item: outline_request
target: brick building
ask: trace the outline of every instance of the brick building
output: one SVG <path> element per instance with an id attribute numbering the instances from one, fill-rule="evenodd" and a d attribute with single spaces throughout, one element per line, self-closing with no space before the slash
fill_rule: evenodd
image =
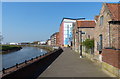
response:
<path id="1" fill-rule="evenodd" d="M 80 52 L 80 46 L 81 42 L 82 42 L 86 39 L 93 39 L 94 38 L 94 34 L 95 22 L 94 20 L 77 20 L 74 27 L 73 28 L 73 47 L 72 45 L 73 50 L 77 51 L 75 52 Z M 84 34 L 83 35 L 83 33 L 84 33 Z"/>
<path id="2" fill-rule="evenodd" d="M 75 19 L 67 18 L 63 18 L 63 20 L 61 21 L 59 33 L 60 39 L 60 46 L 62 47 L 66 47 L 71 46 L 72 38 L 72 31 L 73 23 L 77 21 Z"/>
<path id="3" fill-rule="evenodd" d="M 94 35 L 95 39 L 95 52 L 99 54 L 102 52 L 102 49 L 106 48 L 110 47 L 108 48 L 113 48 L 120 49 L 120 34 L 119 36 L 120 32 L 120 16 L 117 15 L 119 15 L 118 12 L 119 14 L 118 10 L 119 12 L 118 8 L 119 9 L 118 7 L 120 6 L 120 4 L 112 3 L 104 3 L 100 12 L 100 14 L 98 18 L 95 18 L 97 23 L 95 29 L 95 37 Z"/>
<path id="4" fill-rule="evenodd" d="M 53 46 L 58 46 L 59 44 L 59 32 L 55 32 L 57 33 L 52 34 L 50 38 L 51 44 Z"/>
<path id="5" fill-rule="evenodd" d="M 114 66 L 111 68 L 115 67 L 116 68 L 120 68 L 120 64 L 119 66 L 120 60 L 120 53 L 119 55 L 120 51 L 120 4 L 118 3 L 104 3 L 100 12 L 99 16 L 96 16 L 95 19 L 97 23 L 96 24 L 94 37 L 95 39 L 95 56 L 99 56 L 98 57 L 97 59 L 104 62 L 105 63 L 110 65 L 108 66 Z M 106 69 L 110 67 L 108 67 L 107 65 Z M 109 70 L 111 69 L 107 69 Z M 111 72 L 113 72 L 112 70 Z M 116 73 L 115 71 L 114 73 Z"/>
<path id="6" fill-rule="evenodd" d="M 86 19 L 84 18 L 73 19 L 71 18 L 63 18 L 61 22 L 59 31 L 60 41 L 59 39 L 60 45 L 61 47 L 65 47 L 72 46 L 72 36 L 73 38 L 72 34 L 73 36 L 72 31 L 74 24 L 76 21 L 77 20 Z"/>
<path id="7" fill-rule="evenodd" d="M 47 45 L 49 45 L 50 47 L 51 43 L 51 39 L 48 39 L 47 41 Z"/>
<path id="8" fill-rule="evenodd" d="M 59 46 L 59 32 L 57 32 L 56 35 L 56 46 Z"/>

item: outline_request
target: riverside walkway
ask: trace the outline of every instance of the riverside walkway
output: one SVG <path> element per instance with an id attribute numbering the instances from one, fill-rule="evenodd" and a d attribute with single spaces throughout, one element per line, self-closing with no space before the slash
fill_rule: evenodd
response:
<path id="1" fill-rule="evenodd" d="M 79 56 L 79 54 L 68 48 L 64 48 L 63 50 L 65 51 L 50 65 L 41 75 L 39 75 L 38 79 L 41 77 L 109 77 L 111 76 L 101 70 L 99 67 L 89 60 L 85 58 L 80 59 Z"/>

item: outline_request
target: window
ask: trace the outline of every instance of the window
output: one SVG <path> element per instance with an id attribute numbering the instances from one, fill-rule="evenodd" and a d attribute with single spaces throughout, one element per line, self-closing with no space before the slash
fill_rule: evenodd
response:
<path id="1" fill-rule="evenodd" d="M 100 18 L 100 26 L 104 25 L 103 24 L 103 19 L 104 19 L 102 15 Z"/>
<path id="2" fill-rule="evenodd" d="M 103 37 L 101 33 L 99 36 L 99 42 L 97 42 L 97 49 L 99 52 L 100 53 L 101 53 L 100 50 L 101 52 L 103 47 L 102 44 Z"/>
<path id="3" fill-rule="evenodd" d="M 102 40 L 103 38 L 101 33 L 99 36 L 100 45 L 100 49 L 102 49 Z"/>
<path id="4" fill-rule="evenodd" d="M 69 28 L 69 25 L 67 25 L 67 28 Z"/>

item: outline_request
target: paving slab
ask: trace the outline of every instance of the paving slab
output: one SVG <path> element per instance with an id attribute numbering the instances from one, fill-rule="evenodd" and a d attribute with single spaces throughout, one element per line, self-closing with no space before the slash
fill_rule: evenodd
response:
<path id="1" fill-rule="evenodd" d="M 111 76 L 107 74 L 100 69 L 102 68 L 100 68 L 91 61 L 85 58 L 81 58 L 79 57 L 79 53 L 74 52 L 74 51 L 69 48 L 65 48 L 62 50 L 64 50 L 62 54 L 46 69 L 41 75 L 38 76 L 41 77 L 109 77 Z"/>

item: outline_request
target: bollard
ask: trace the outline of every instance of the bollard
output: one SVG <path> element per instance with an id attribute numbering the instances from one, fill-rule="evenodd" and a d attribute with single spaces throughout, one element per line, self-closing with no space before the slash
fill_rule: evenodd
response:
<path id="1" fill-rule="evenodd" d="M 5 68 L 2 69 L 3 74 L 5 74 Z"/>
<path id="2" fill-rule="evenodd" d="M 44 57 L 44 54 L 43 55 Z"/>
<path id="3" fill-rule="evenodd" d="M 36 56 L 36 60 L 38 57 L 39 56 Z"/>
<path id="4" fill-rule="evenodd" d="M 41 58 L 41 55 L 40 56 Z"/>
<path id="5" fill-rule="evenodd" d="M 25 64 L 27 64 L 27 61 L 25 59 Z"/>
<path id="6" fill-rule="evenodd" d="M 33 58 L 30 59 L 33 60 Z"/>
<path id="7" fill-rule="evenodd" d="M 18 68 L 18 63 L 16 63 L 16 68 Z"/>

